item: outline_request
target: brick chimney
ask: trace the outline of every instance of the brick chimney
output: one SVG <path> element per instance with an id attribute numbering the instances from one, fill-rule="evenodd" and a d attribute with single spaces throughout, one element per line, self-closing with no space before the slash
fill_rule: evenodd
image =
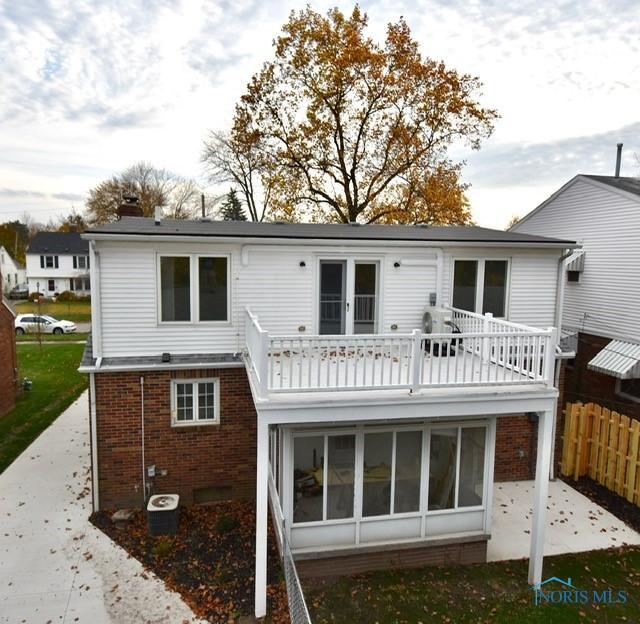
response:
<path id="1" fill-rule="evenodd" d="M 117 213 L 119 219 L 123 217 L 142 217 L 143 215 L 141 205 L 140 207 L 138 197 L 131 195 L 123 195 L 121 204 L 118 206 Z"/>

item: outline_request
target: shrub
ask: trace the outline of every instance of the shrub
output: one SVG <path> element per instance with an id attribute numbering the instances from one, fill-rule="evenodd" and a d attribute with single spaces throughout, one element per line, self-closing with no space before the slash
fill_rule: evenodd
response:
<path id="1" fill-rule="evenodd" d="M 161 536 L 157 540 L 153 546 L 151 551 L 153 556 L 157 558 L 164 558 L 173 552 L 175 545 L 174 541 L 171 537 Z"/>
<path id="2" fill-rule="evenodd" d="M 44 296 L 43 293 L 35 292 L 33 292 L 29 294 L 28 299 L 31 301 L 37 301 L 39 298 Z"/>
<path id="3" fill-rule="evenodd" d="M 68 291 L 64 291 L 57 296 L 57 301 L 64 302 L 76 301 L 78 299 L 77 295 L 73 292 L 66 290 Z"/>
<path id="4" fill-rule="evenodd" d="M 235 517 L 227 514 L 223 514 L 216 519 L 215 526 L 217 533 L 225 533 L 229 532 L 233 530 L 239 526 L 239 520 Z"/>

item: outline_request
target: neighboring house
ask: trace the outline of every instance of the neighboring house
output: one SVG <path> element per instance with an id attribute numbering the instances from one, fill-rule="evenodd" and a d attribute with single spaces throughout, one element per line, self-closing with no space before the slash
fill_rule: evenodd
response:
<path id="1" fill-rule="evenodd" d="M 26 280 L 26 274 L 25 267 L 13 259 L 4 246 L 0 246 L 0 276 L 0 292 L 7 294 L 15 287 L 25 284 Z"/>
<path id="2" fill-rule="evenodd" d="M 609 408 L 640 419 L 640 178 L 613 176 L 577 175 L 513 227 L 512 231 L 548 236 L 574 238 L 581 244 L 584 254 L 568 262 L 564 288 L 564 309 L 562 329 L 567 341 L 576 351 L 576 359 L 568 363 L 565 378 L 565 399 L 599 403 Z"/>
<path id="3" fill-rule="evenodd" d="M 559 260 L 572 242 L 473 227 L 331 225 L 161 220 L 129 217 L 89 230 L 92 282 L 92 334 L 80 370 L 90 374 L 94 508 L 140 506 L 148 493 L 178 493 L 185 504 L 256 496 L 256 615 L 265 615 L 268 492 L 278 536 L 284 529 L 303 573 L 351 572 L 407 564 L 484 561 L 491 528 L 493 482 L 532 477 L 531 464 L 537 462 L 530 582 L 541 582 L 543 534 L 556 392 L 554 387 L 556 292 Z M 441 316 L 448 316 L 461 333 L 453 335 Z"/>
<path id="4" fill-rule="evenodd" d="M 12 310 L 5 300 L 0 290 L 0 416 L 4 415 L 15 405 L 18 371 L 14 324 L 15 316 Z M 2 277 L 2 273 L 0 273 L 0 281 Z"/>
<path id="5" fill-rule="evenodd" d="M 30 243 L 26 253 L 26 271 L 29 293 L 39 292 L 47 296 L 54 296 L 65 291 L 71 291 L 80 295 L 88 295 L 90 291 L 90 272 L 89 249 L 87 241 L 83 240 L 80 234 L 75 232 L 38 232 Z"/>

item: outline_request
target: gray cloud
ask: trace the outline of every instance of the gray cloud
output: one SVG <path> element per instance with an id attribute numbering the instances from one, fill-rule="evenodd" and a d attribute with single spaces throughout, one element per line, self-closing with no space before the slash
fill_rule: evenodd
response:
<path id="1" fill-rule="evenodd" d="M 0 196 L 8 198 L 42 198 L 47 197 L 45 193 L 29 190 L 22 189 L 18 189 L 0 188 Z"/>
<path id="2" fill-rule="evenodd" d="M 55 193 L 50 196 L 55 199 L 69 201 L 83 201 L 85 197 L 83 195 L 71 193 Z"/>
<path id="3" fill-rule="evenodd" d="M 465 176 L 473 183 L 488 187 L 505 187 L 552 181 L 562 178 L 568 179 L 577 173 L 609 175 L 613 173 L 615 161 L 616 144 L 621 141 L 625 144 L 622 175 L 638 175 L 640 168 L 634 157 L 634 153 L 640 153 L 640 122 L 602 133 L 565 139 L 537 144 L 507 144 L 496 146 L 488 145 L 479 152 L 469 157 Z"/>

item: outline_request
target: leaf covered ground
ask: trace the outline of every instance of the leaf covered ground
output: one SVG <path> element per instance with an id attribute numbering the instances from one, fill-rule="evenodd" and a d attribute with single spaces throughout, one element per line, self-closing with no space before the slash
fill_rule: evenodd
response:
<path id="1" fill-rule="evenodd" d="M 145 514 L 141 511 L 136 511 L 133 518 L 125 528 L 117 528 L 110 520 L 111 512 L 106 511 L 92 515 L 92 521 L 116 542 L 163 580 L 172 589 L 180 593 L 195 614 L 213 623 L 226 623 L 254 613 L 255 512 L 252 504 L 240 502 L 226 502 L 215 505 L 180 507 L 178 534 L 174 536 L 153 537 L 148 533 Z M 270 527 L 268 558 L 268 623 L 284 624 L 289 622 L 286 591 L 274 538 Z"/>
<path id="2" fill-rule="evenodd" d="M 571 578 L 574 586 L 580 589 L 601 591 L 610 588 L 628 591 L 627 604 L 554 604 L 534 605 L 527 581 L 527 560 L 438 568 L 433 567 L 410 570 L 378 572 L 341 579 L 307 588 L 307 600 L 314 624 L 337 623 L 344 624 L 497 623 L 540 624 L 640 622 L 640 547 L 625 547 L 618 549 L 604 550 L 545 558 L 544 577 Z"/>

